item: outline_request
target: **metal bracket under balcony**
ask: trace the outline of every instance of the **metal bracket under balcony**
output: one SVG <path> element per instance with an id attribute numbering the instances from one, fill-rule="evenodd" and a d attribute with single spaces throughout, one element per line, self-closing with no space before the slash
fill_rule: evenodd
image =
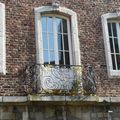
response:
<path id="1" fill-rule="evenodd" d="M 67 66 L 61 65 L 50 65 L 34 64 L 30 64 L 26 66 L 24 73 L 24 79 L 25 83 L 24 87 L 26 92 L 29 94 L 44 94 L 51 95 L 49 94 L 58 95 L 85 95 L 94 94 L 96 91 L 95 77 L 94 76 L 92 67 L 90 65 L 85 68 L 87 69 L 83 69 L 83 67 L 79 65 L 71 65 Z"/>

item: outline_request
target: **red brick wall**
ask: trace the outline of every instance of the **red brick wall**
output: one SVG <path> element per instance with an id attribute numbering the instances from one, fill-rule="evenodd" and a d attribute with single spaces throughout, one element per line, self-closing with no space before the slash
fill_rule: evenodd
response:
<path id="1" fill-rule="evenodd" d="M 35 43 L 35 31 L 34 12 L 34 8 L 36 7 L 50 5 L 50 4 L 52 0 L 0 0 L 0 2 L 5 3 L 6 9 L 6 48 L 7 56 L 6 54 L 7 65 L 6 63 L 7 70 L 7 74 L 4 76 L 0 76 L 0 95 L 24 95 L 26 94 L 23 86 L 24 85 L 24 81 L 22 79 L 22 74 L 23 74 L 26 63 L 31 62 L 35 62 L 36 58 Z M 120 96 L 120 88 L 119 90 L 120 82 L 120 77 L 118 80 L 117 78 L 113 79 L 109 79 L 107 74 L 105 56 L 104 44 L 102 32 L 101 17 L 101 15 L 105 13 L 112 12 L 119 8 L 120 4 L 120 0 L 61 0 L 61 6 L 67 7 L 68 8 L 76 12 L 78 17 L 78 27 L 79 37 L 81 49 L 81 54 L 82 64 L 85 65 L 88 63 L 92 65 L 94 67 L 95 71 L 97 86 L 97 95 L 104 96 Z"/>

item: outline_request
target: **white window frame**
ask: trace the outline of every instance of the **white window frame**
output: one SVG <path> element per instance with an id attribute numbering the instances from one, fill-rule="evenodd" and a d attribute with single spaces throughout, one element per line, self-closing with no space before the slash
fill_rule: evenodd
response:
<path id="1" fill-rule="evenodd" d="M 119 18 L 120 16 L 120 14 L 116 13 L 108 13 L 106 14 L 105 14 L 101 16 L 102 20 L 103 35 L 104 39 L 105 50 L 106 56 L 106 61 L 107 67 L 108 75 L 110 78 L 113 77 L 120 77 L 120 70 L 113 70 L 112 63 L 111 53 L 109 40 L 108 25 L 106 24 L 110 21 L 109 20 L 115 19 L 114 20 Z"/>
<path id="2" fill-rule="evenodd" d="M 72 63 L 74 65 L 81 65 L 80 49 L 80 45 L 78 37 L 78 31 L 77 18 L 77 14 L 73 11 L 69 9 L 63 7 L 55 8 L 51 6 L 41 6 L 43 7 L 39 7 L 34 9 L 35 11 L 35 26 L 36 34 L 35 32 L 36 38 L 36 50 L 37 56 L 36 54 L 37 59 L 37 63 L 39 64 L 43 64 L 43 52 L 40 51 L 43 51 L 42 44 L 42 26 L 40 20 L 41 22 L 41 18 L 42 14 L 46 13 L 48 12 L 52 14 L 52 13 L 56 13 L 61 15 L 62 14 L 66 16 L 69 16 L 70 19 L 71 31 L 70 31 L 72 43 L 72 51 L 73 49 L 72 54 L 73 54 L 72 56 L 74 59 Z"/>
<path id="3" fill-rule="evenodd" d="M 5 5 L 2 3 L 0 3 L 0 28 L 1 26 L 0 31 L 0 74 L 6 74 L 6 42 L 5 27 Z"/>

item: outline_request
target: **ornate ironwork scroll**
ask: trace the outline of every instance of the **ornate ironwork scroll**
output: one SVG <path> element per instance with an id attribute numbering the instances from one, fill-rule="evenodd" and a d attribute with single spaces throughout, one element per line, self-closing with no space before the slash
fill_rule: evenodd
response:
<path id="1" fill-rule="evenodd" d="M 61 66 L 63 67 L 57 66 L 44 66 L 42 70 L 43 70 L 43 73 L 41 77 L 43 79 L 40 79 L 41 83 L 41 88 L 45 90 L 52 90 L 56 91 L 54 90 L 68 91 L 72 89 L 73 85 L 73 81 L 78 80 L 80 81 L 81 80 L 80 78 L 81 74 L 79 73 L 78 75 L 77 67 L 73 66 L 71 67 Z"/>
<path id="2" fill-rule="evenodd" d="M 93 71 L 91 66 L 88 66 L 87 69 L 87 73 L 86 71 L 83 77 L 82 74 L 82 67 L 80 66 L 68 66 L 50 65 L 34 64 L 30 64 L 26 66 L 25 73 L 25 77 L 26 85 L 28 85 L 31 89 L 31 93 L 35 92 L 39 93 L 56 94 L 64 94 L 62 93 L 69 94 L 80 94 L 87 93 L 92 94 L 90 93 L 95 93 L 96 89 L 96 88 Z"/>

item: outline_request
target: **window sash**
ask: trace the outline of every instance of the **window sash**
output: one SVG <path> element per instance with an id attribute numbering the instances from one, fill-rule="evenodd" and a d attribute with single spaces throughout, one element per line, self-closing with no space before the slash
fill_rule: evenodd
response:
<path id="1" fill-rule="evenodd" d="M 53 51 L 54 53 L 55 64 L 60 64 L 59 61 L 59 55 L 60 51 L 62 53 L 63 51 L 63 59 L 64 63 L 63 63 L 65 66 L 65 62 L 66 60 L 65 59 L 66 55 L 64 54 L 68 54 L 69 56 L 69 64 L 72 64 L 72 54 L 71 43 L 70 28 L 70 23 L 69 19 L 65 17 L 52 14 L 53 15 L 49 14 L 44 14 L 43 16 L 42 14 L 42 18 L 44 15 L 46 18 L 46 23 L 48 23 L 47 19 L 49 18 L 47 17 L 51 17 L 52 19 L 52 28 L 54 30 L 50 33 L 50 32 L 46 30 L 47 37 L 48 43 L 49 45 L 49 39 L 48 34 L 52 34 L 53 34 L 54 44 L 54 48 L 52 51 L 49 47 L 49 46 L 48 44 L 48 49 L 46 49 L 47 52 L 48 50 L 48 59 L 49 57 L 48 61 L 49 60 L 48 64 L 50 64 L 50 55 L 49 53 Z M 60 20 L 64 20 L 62 19 L 66 20 L 67 24 L 67 33 L 64 33 L 63 30 L 62 30 L 62 32 L 63 33 L 58 33 L 56 28 L 56 18 L 60 18 Z M 70 49 L 66 50 L 63 48 L 63 50 L 59 50 L 58 42 L 58 38 L 57 35 L 59 35 L 57 34 L 62 35 L 62 44 L 63 42 L 62 47 L 66 46 L 64 44 L 64 40 L 63 36 L 65 36 L 65 34 L 68 38 L 68 48 Z M 44 32 L 45 33 L 44 29 L 42 32 L 42 36 Z M 43 52 L 46 50 L 43 48 L 43 51 L 41 52 Z M 45 64 L 45 62 L 43 57 L 43 64 L 44 62 Z M 63 27 L 64 27 L 63 25 L 62 27 L 63 28 L 61 29 L 65 29 Z M 42 43 L 44 42 L 42 38 Z M 43 54 L 43 56 L 44 57 L 44 54 L 45 53 L 41 53 Z"/>
<path id="2" fill-rule="evenodd" d="M 120 22 L 116 21 L 108 21 L 108 32 L 109 36 L 110 50 L 111 55 L 112 67 L 113 70 L 120 70 Z"/>

